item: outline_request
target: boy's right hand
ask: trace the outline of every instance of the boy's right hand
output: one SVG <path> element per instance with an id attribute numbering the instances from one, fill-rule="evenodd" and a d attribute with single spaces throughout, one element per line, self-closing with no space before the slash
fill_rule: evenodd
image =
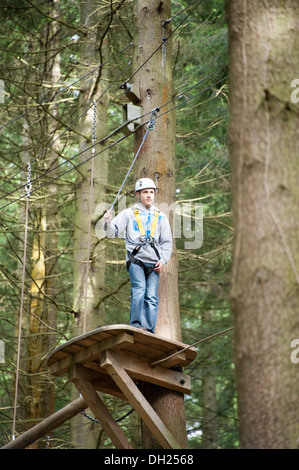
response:
<path id="1" fill-rule="evenodd" d="M 106 210 L 108 211 L 104 214 L 104 220 L 106 223 L 110 223 L 110 222 L 112 218 L 112 212 L 110 210 Z"/>

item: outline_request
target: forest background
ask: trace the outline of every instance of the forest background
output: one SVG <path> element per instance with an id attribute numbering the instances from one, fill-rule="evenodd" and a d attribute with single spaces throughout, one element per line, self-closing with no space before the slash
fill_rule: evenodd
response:
<path id="1" fill-rule="evenodd" d="M 90 173 L 91 148 L 82 154 L 82 139 L 89 135 L 90 148 L 93 125 L 93 114 L 85 121 L 79 117 L 87 110 L 82 103 L 85 94 L 96 82 L 105 91 L 97 94 L 97 140 L 103 138 L 122 125 L 122 108 L 129 100 L 120 87 L 132 73 L 131 67 L 133 32 L 131 1 L 85 1 L 90 13 L 83 12 L 79 2 L 71 0 L 42 1 L 17 0 L 1 3 L 1 142 L 1 234 L 0 336 L 4 351 L 0 368 L 0 444 L 4 445 L 11 440 L 14 417 L 16 412 L 16 436 L 72 400 L 71 386 L 62 379 L 53 381 L 47 372 L 46 359 L 50 350 L 75 335 L 79 308 L 77 278 L 84 278 L 85 268 L 87 226 L 79 228 L 76 202 L 82 183 Z M 231 330 L 210 338 L 208 337 L 233 327 L 229 301 L 232 241 L 230 167 L 227 145 L 228 101 L 228 37 L 223 0 L 196 2 L 172 1 L 172 29 L 176 28 L 172 38 L 175 97 L 172 104 L 176 109 L 176 200 L 180 207 L 190 203 L 192 223 L 189 230 L 194 231 L 196 204 L 203 204 L 203 244 L 199 247 L 186 249 L 187 238 L 176 238 L 179 264 L 179 294 L 182 341 L 188 344 L 204 341 L 197 345 L 197 358 L 185 371 L 191 376 L 192 394 L 185 397 L 185 403 L 189 448 L 238 448 L 238 419 Z M 92 247 L 93 271 L 99 274 L 91 326 L 128 323 L 130 287 L 124 262 L 125 250 L 122 240 L 109 240 L 95 237 Z M 123 135 L 121 131 L 108 139 L 99 147 L 104 152 L 95 157 L 104 176 L 97 194 L 97 202 L 112 203 L 133 159 L 133 144 L 131 135 L 107 149 Z M 68 423 L 38 443 L 39 447 L 67 448 L 85 446 L 108 448 L 112 446 L 98 424 L 85 415 L 74 424 Z M 131 440 L 140 443 L 139 419 L 133 414 L 120 423 Z M 25 241 L 27 162 L 31 162 L 32 190 L 28 199 L 28 237 Z M 115 417 L 123 417 L 131 408 L 107 397 L 106 402 Z M 133 203 L 132 190 L 135 179 L 132 171 L 123 191 L 127 206 Z M 18 344 L 20 307 L 22 289 L 24 293 L 21 344 Z M 14 405 L 18 355 L 19 364 L 17 413 Z M 93 436 L 94 442 L 81 443 L 78 433 Z M 102 213 L 99 209 L 92 214 L 93 227 L 100 220 Z M 81 261 L 76 256 L 78 243 L 83 245 Z M 23 274 L 23 258 L 26 247 L 26 270 Z M 153 132 L 159 132 L 158 118 Z M 101 108 L 106 108 L 106 118 L 102 113 Z M 105 67 L 98 67 L 107 60 Z"/>

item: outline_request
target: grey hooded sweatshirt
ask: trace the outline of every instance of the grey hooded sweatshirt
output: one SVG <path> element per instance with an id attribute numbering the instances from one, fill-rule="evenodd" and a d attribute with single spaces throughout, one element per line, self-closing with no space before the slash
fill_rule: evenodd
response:
<path id="1" fill-rule="evenodd" d="M 104 225 L 104 230 L 109 238 L 120 236 L 124 237 L 127 251 L 131 253 L 140 242 L 140 233 L 133 209 L 132 207 L 124 210 L 120 213 L 106 226 L 106 231 Z M 144 263 L 155 264 L 159 259 L 153 248 L 149 243 L 149 236 L 154 216 L 155 208 L 153 204 L 148 210 L 142 203 L 136 203 L 133 207 L 138 209 L 140 216 L 146 235 L 147 239 L 144 245 L 143 244 L 135 257 Z M 172 250 L 172 235 L 170 225 L 166 215 L 162 212 L 160 212 L 154 235 L 154 242 L 160 256 L 161 261 L 165 266 L 170 258 Z"/>

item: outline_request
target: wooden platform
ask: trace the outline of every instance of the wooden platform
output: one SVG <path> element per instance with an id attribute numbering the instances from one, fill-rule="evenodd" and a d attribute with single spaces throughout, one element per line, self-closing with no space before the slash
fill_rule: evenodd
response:
<path id="1" fill-rule="evenodd" d="M 155 383 L 159 385 L 164 385 L 165 380 L 158 377 L 160 369 L 168 369 L 177 365 L 184 367 L 193 361 L 196 356 L 196 348 L 190 348 L 185 344 L 167 339 L 127 325 L 113 325 L 111 326 L 104 326 L 72 339 L 57 348 L 48 358 L 48 365 L 52 374 L 58 376 L 67 373 L 70 367 L 75 364 L 83 366 L 90 372 L 90 377 L 97 378 L 96 385 L 98 390 L 122 397 L 124 396 L 107 377 L 106 364 L 113 355 L 115 362 L 123 364 L 126 360 L 126 368 L 130 370 L 135 379 L 143 380 Z M 168 372 L 167 377 L 179 377 L 177 386 L 171 379 L 171 388 L 186 393 L 190 393 L 189 381 L 185 379 L 185 384 L 180 383 L 185 378 L 183 373 L 163 370 L 163 374 Z M 103 379 L 102 387 L 99 382 Z M 143 366 L 136 367 L 136 363 Z M 92 372 L 98 373 L 92 376 Z"/>
<path id="2" fill-rule="evenodd" d="M 191 387 L 189 376 L 183 373 L 182 368 L 192 362 L 196 356 L 196 349 L 185 344 L 167 339 L 127 325 L 111 325 L 98 328 L 78 337 L 72 339 L 60 346 L 49 355 L 48 364 L 51 373 L 56 376 L 68 373 L 69 380 L 73 382 L 103 426 L 109 436 L 117 448 L 131 448 L 126 438 L 109 413 L 96 391 L 106 393 L 129 401 L 153 433 L 164 448 L 179 448 L 178 444 L 146 400 L 138 387 L 139 381 L 144 381 L 185 394 L 190 394 Z"/>

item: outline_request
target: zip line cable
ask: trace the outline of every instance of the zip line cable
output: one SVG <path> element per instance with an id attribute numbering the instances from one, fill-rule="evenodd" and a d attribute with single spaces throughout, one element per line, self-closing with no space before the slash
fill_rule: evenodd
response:
<path id="1" fill-rule="evenodd" d="M 166 44 L 167 41 L 186 20 L 193 12 L 204 0 L 200 0 L 193 3 L 189 6 L 182 10 L 166 22 L 168 23 L 181 14 L 196 3 L 197 4 L 191 11 L 182 21 L 170 34 L 167 38 L 163 38 L 162 42 L 159 46 L 131 76 L 124 83 L 120 88 L 125 88 L 127 82 L 136 75 L 139 71 L 162 46 Z M 50 99 L 52 100 L 59 94 L 63 92 L 75 84 L 103 66 L 111 60 L 116 57 L 123 52 L 133 45 L 133 41 L 130 44 L 121 50 L 121 51 L 110 58 L 105 62 L 89 72 L 84 76 L 58 92 Z M 28 114 L 33 111 L 47 103 L 46 101 L 39 104 L 30 110 L 23 114 L 10 121 L 6 125 L 0 126 L 0 130 L 5 127 Z M 78 119 L 83 116 L 79 116 L 79 118 L 71 123 L 63 133 L 61 134 L 39 154 L 30 162 L 32 163 L 41 155 L 63 135 L 66 131 L 70 129 L 72 125 L 76 123 Z M 20 170 L 10 178 L 0 185 L 0 188 L 9 182 L 22 171 L 26 168 Z M 86 112 L 90 109 L 89 107 Z"/>
<path id="2" fill-rule="evenodd" d="M 183 9 L 173 16 L 168 20 L 165 21 L 169 22 L 172 21 L 178 16 L 198 2 L 198 0 L 195 0 L 194 2 Z"/>
<path id="3" fill-rule="evenodd" d="M 166 103 L 161 105 L 158 109 L 161 109 L 172 102 L 182 97 L 186 93 L 195 87 L 199 85 L 209 78 L 217 72 L 227 66 L 225 65 L 216 70 L 216 71 L 205 77 L 181 93 L 177 96 L 173 98 Z M 66 160 L 55 167 L 48 170 L 41 175 L 32 180 L 33 183 L 50 172 L 71 161 L 76 157 L 81 155 L 92 148 L 91 146 L 75 155 L 68 160 Z M 129 120 L 124 123 L 101 140 L 95 145 L 102 143 L 107 140 L 115 134 L 119 132 L 122 128 L 135 121 L 137 118 L 132 118 L 134 119 Z M 23 188 L 27 185 L 25 183 L 14 190 L 0 197 L 0 200 L 12 194 L 18 190 Z M 151 111 L 139 116 L 138 119 L 145 117 L 151 113 Z M 180 106 L 187 102 L 187 98 L 181 105 Z M 206 89 L 199 93 L 201 93 L 207 90 Z M 215 86 L 218 82 L 212 85 Z M 193 97 L 189 98 L 193 100 Z M 196 97 L 197 95 L 193 96 Z M 142 124 L 148 124 L 147 123 Z M 7 206 L 2 206 L 5 207 Z"/>
<path id="4" fill-rule="evenodd" d="M 185 90 L 181 93 L 177 93 L 179 94 L 164 104 L 160 106 L 160 110 L 161 109 L 177 99 L 181 98 L 184 95 L 191 90 L 205 81 L 209 78 L 211 77 L 221 70 L 227 67 L 228 65 L 229 64 L 224 64 L 224 65 L 220 67 L 216 70 L 196 83 Z"/>
<path id="5" fill-rule="evenodd" d="M 170 358 L 174 357 L 179 354 L 201 343 L 211 339 L 222 334 L 224 334 L 228 332 L 229 331 L 233 330 L 233 327 L 229 327 L 229 328 L 213 334 L 209 336 L 197 341 L 190 345 L 162 359 L 155 361 L 150 364 L 151 367 L 154 367 L 158 365 L 159 364 L 164 362 Z"/>
<path id="6" fill-rule="evenodd" d="M 33 189 L 32 192 L 36 191 L 46 185 L 70 172 L 79 167 L 83 164 L 89 161 L 93 157 L 98 155 L 117 144 L 129 136 L 125 135 L 104 149 L 92 156 L 77 165 L 73 165 L 73 167 L 60 175 L 43 184 L 37 188 Z M 210 86 L 205 88 L 195 95 L 187 99 L 170 109 L 158 115 L 157 119 L 171 111 L 183 105 L 207 91 L 222 81 L 228 78 L 228 75 Z M 75 158 L 81 155 L 92 148 L 92 145 L 81 152 L 75 155 L 68 160 L 65 161 L 55 167 L 50 169 L 46 172 L 32 180 L 32 183 L 43 177 L 47 174 L 56 169 L 69 162 Z M 122 125 L 100 141 L 95 144 L 97 145 L 107 140 L 113 135 L 120 131 L 123 127 L 130 123 L 135 121 L 137 119 L 135 118 L 128 121 Z M 5 208 L 23 198 L 26 195 L 23 195 L 18 198 L 0 207 L 0 210 Z M 1 197 L 0 200 L 9 195 L 14 193 L 20 189 L 26 186 L 25 184 L 14 190 L 4 196 Z M 136 130 L 145 125 L 149 123 L 149 120 L 139 125 Z M 148 115 L 153 112 L 151 111 L 146 113 L 138 118 L 139 119 Z M 181 95 L 172 99 L 168 104 L 181 96 Z M 164 107 L 165 105 L 160 106 Z"/>
<path id="7" fill-rule="evenodd" d="M 44 183 L 37 188 L 33 189 L 32 189 L 31 193 L 36 191 L 49 184 L 67 174 L 75 169 L 79 168 L 79 167 L 87 162 L 91 159 L 98 155 L 99 155 L 105 151 L 119 143 L 123 140 L 129 136 L 125 135 L 119 139 L 108 146 L 104 149 L 94 155 L 93 155 L 77 165 L 75 165 L 70 169 L 66 171 L 62 174 L 54 178 L 49 181 Z M 24 197 L 25 195 L 20 196 L 20 197 L 1 207 L 0 206 L 0 210 L 16 202 Z M 39 180 L 40 177 L 35 178 Z M 52 168 L 49 172 L 53 170 Z"/>
<path id="8" fill-rule="evenodd" d="M 31 161 L 31 165 L 39 157 L 47 150 L 60 138 L 79 120 L 93 107 L 92 103 L 88 108 L 77 117 L 63 132 L 59 135 L 47 146 Z M 114 79 L 111 83 L 97 99 L 96 101 L 97 103 L 112 86 L 118 79 L 125 70 L 131 65 L 131 61 L 129 61 L 129 62 L 125 67 L 120 73 L 115 80 Z M 23 169 L 18 172 L 0 187 L 1 188 L 5 184 L 24 170 L 25 169 Z M 0 197 L 0 200 L 6 197 L 14 192 L 15 191 L 10 191 L 12 192 L 7 193 L 3 196 Z"/>
<path id="9" fill-rule="evenodd" d="M 123 182 L 120 187 L 118 192 L 110 209 L 110 211 L 112 211 L 122 189 L 135 163 L 143 146 L 149 132 L 149 131 L 154 129 L 155 123 L 155 116 L 156 118 L 158 111 L 159 113 L 159 108 L 155 108 L 151 113 L 151 117 L 149 123 L 148 121 L 147 129 L 144 135 L 141 143 L 135 156 L 125 177 Z M 125 241 L 129 241 L 128 238 L 119 234 L 117 229 L 108 222 L 105 222 L 104 226 L 107 227 L 108 225 L 118 238 L 121 238 L 125 240 Z"/>
<path id="10" fill-rule="evenodd" d="M 112 211 L 114 206 L 123 187 L 132 169 L 135 162 L 138 157 L 141 150 L 149 132 L 149 131 L 154 129 L 155 121 L 155 117 L 160 109 L 157 108 L 151 112 L 151 117 L 149 122 L 147 126 L 147 129 L 144 136 L 140 146 L 139 145 L 138 151 L 137 151 L 132 163 L 118 192 L 110 209 L 110 211 Z"/>
<path id="11" fill-rule="evenodd" d="M 227 66 L 227 64 L 225 64 L 209 75 L 205 77 L 181 93 L 170 100 L 166 103 L 161 105 L 158 109 L 161 109 L 175 100 L 180 98 L 189 91 L 195 87 L 202 83 L 209 78 L 219 71 Z M 137 119 L 141 119 L 141 118 L 145 117 L 151 113 L 150 111 L 142 115 L 137 118 L 133 118 L 127 121 L 120 126 L 109 134 L 96 144 L 102 143 L 117 133 L 122 130 L 122 128 L 133 122 Z M 89 150 L 93 147 L 91 146 L 85 149 L 64 162 L 63 162 L 54 168 L 52 168 L 33 180 L 33 182 L 40 178 L 44 176 L 51 171 L 58 168 L 64 164 L 67 163 L 76 157 Z M 0 197 L 0 200 L 22 188 L 26 186 L 25 184 L 20 186 L 15 190 L 13 190 L 5 195 Z M 198 93 L 200 94 L 208 90 L 211 87 L 209 87 Z M 181 106 L 189 100 L 187 98 L 186 101 L 178 105 Z M 212 87 L 219 83 L 218 81 L 211 86 Z M 189 99 L 192 99 L 199 95 L 195 95 Z M 222 81 L 228 77 L 225 77 L 219 81 Z M 148 124 L 146 122 L 141 125 Z"/>
<path id="12" fill-rule="evenodd" d="M 139 71 L 150 59 L 167 41 L 186 20 L 193 12 L 204 0 L 200 0 L 195 2 L 181 11 L 169 20 L 167 22 L 171 21 L 193 5 L 197 3 L 195 7 L 189 13 L 170 34 L 167 38 L 163 38 L 162 42 L 159 46 L 129 78 L 119 87 L 124 89 L 129 80 L 136 75 Z M 40 156 L 49 148 L 73 126 L 84 114 L 88 112 L 91 107 L 89 107 L 83 114 L 76 119 L 52 142 L 39 153 L 31 162 L 32 163 Z M 76 81 L 75 82 L 56 94 L 52 99 L 59 93 L 70 87 L 104 65 L 112 59 L 126 50 L 133 45 L 133 41 L 130 44 L 95 69 Z M 41 103 L 31 110 L 16 118 L 0 128 L 0 130 L 7 125 L 41 106 L 46 103 Z M 10 178 L 0 185 L 0 189 L 9 182 L 16 176 L 26 168 L 20 170 Z M 1 197 L 0 200 L 5 197 L 12 193 L 8 193 Z M 114 79 L 112 83 L 113 83 L 118 79 Z M 103 96 L 102 95 L 97 101 Z M 130 61 L 128 65 L 130 65 Z"/>
<path id="13" fill-rule="evenodd" d="M 48 99 L 46 99 L 34 107 L 30 109 L 26 112 L 9 121 L 9 122 L 1 126 L 0 125 L 0 130 L 1 130 L 16 121 L 34 111 L 40 107 L 50 102 L 57 96 L 62 93 L 63 93 L 68 89 L 72 87 L 76 84 L 90 75 L 101 68 L 119 55 L 126 51 L 127 49 L 133 45 L 133 42 L 132 42 L 120 51 L 112 56 L 104 62 L 83 76 L 73 82 L 62 89 L 56 92 L 53 96 Z"/>
<path id="14" fill-rule="evenodd" d="M 8 123 L 0 127 L 0 130 L 5 127 L 14 122 L 20 118 L 26 116 L 26 115 L 42 106 L 51 100 L 51 101 L 59 94 L 63 92 L 96 71 L 101 68 L 105 65 L 111 60 L 119 55 L 125 51 L 134 44 L 132 42 L 124 48 L 119 52 L 113 56 L 112 56 L 106 61 L 85 75 L 66 87 L 62 90 L 58 91 L 50 100 L 43 102 L 39 104 L 35 107 L 23 114 L 14 119 Z M 53 141 L 47 146 L 30 162 L 31 164 L 48 149 L 74 125 L 84 114 L 88 112 L 91 107 L 91 105 L 88 109 L 77 118 Z M 23 168 L 7 180 L 0 185 L 0 189 L 6 184 L 8 183 L 21 172 L 26 168 Z M 119 74 L 116 79 L 112 81 L 110 86 L 103 93 L 98 99 L 99 100 L 115 81 L 117 81 L 121 74 Z M 124 72 L 131 63 L 131 60 L 128 65 L 121 71 Z"/>
<path id="15" fill-rule="evenodd" d="M 131 42 L 130 44 L 114 55 L 88 73 L 82 77 L 76 80 L 72 83 L 61 90 L 57 92 L 48 100 L 43 101 L 32 108 L 26 112 L 18 116 L 7 123 L 1 126 L 0 125 L 0 130 L 6 127 L 12 123 L 23 117 L 47 103 L 53 100 L 55 97 L 74 85 L 105 65 L 111 60 L 119 55 L 125 51 L 134 44 Z M 182 21 L 171 33 L 159 46 L 134 73 L 126 82 L 136 75 L 136 74 L 160 48 L 175 32 L 185 21 L 193 12 L 204 0 L 197 0 L 182 10 L 168 20 L 164 20 L 168 23 L 172 21 L 181 14 L 185 11 L 190 8 L 195 4 L 198 3 L 195 7 Z"/>
<path id="16" fill-rule="evenodd" d="M 203 90 L 199 92 L 195 95 L 191 97 L 186 99 L 184 102 L 179 104 L 159 115 L 159 117 L 160 117 L 177 108 L 187 103 L 198 96 L 212 88 L 216 85 L 220 83 L 228 78 L 228 75 L 226 76 L 215 83 L 210 87 L 208 87 Z"/>
<path id="17" fill-rule="evenodd" d="M 196 5 L 173 31 L 166 37 L 162 39 L 161 43 L 153 52 L 140 66 L 120 87 L 125 89 L 127 84 L 143 67 L 160 49 L 161 47 L 165 45 L 168 40 L 177 30 L 195 10 L 204 0 L 199 0 Z M 175 17 L 182 13 L 182 12 L 186 10 L 182 10 L 180 13 L 175 16 Z M 167 20 L 167 22 L 171 22 L 171 18 L 170 20 Z"/>

